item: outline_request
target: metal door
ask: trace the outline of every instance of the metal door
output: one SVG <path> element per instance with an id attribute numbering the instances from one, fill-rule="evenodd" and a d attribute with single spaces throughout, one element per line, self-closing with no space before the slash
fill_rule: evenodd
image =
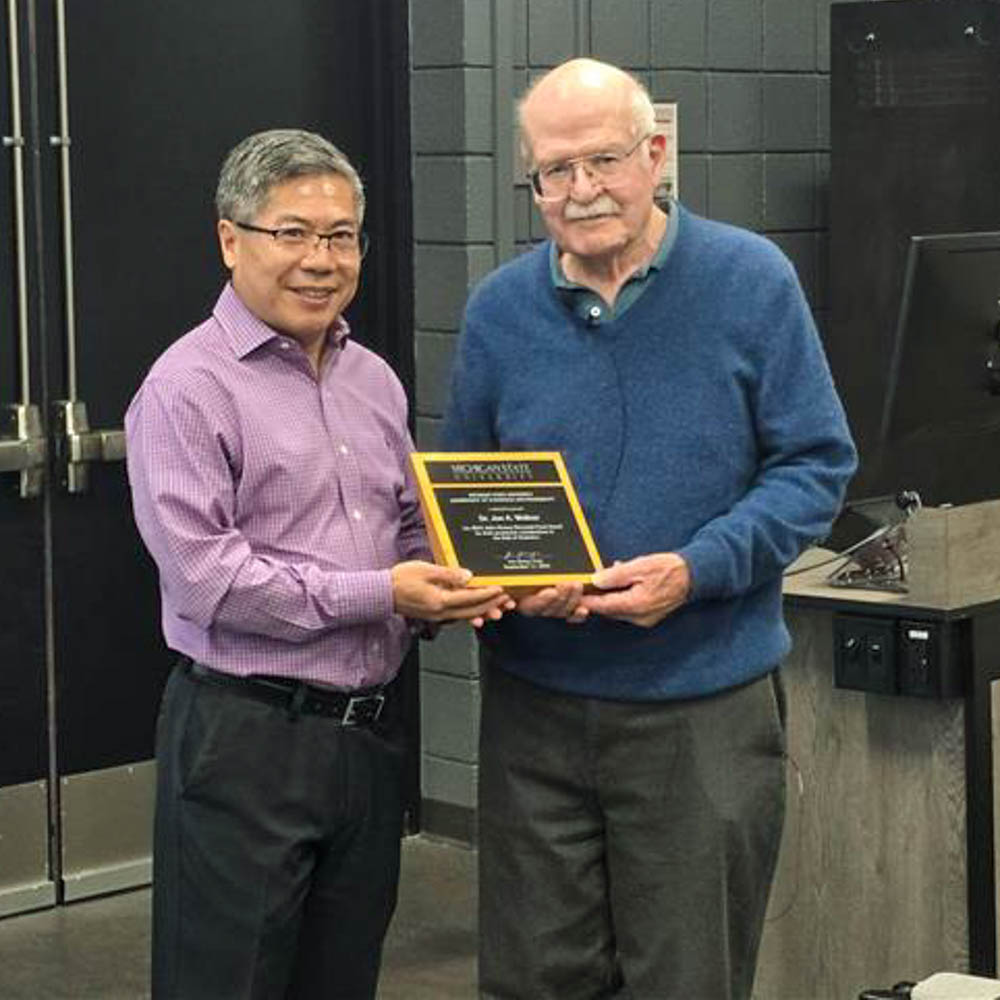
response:
<path id="1" fill-rule="evenodd" d="M 132 526 L 120 428 L 128 401 L 155 356 L 208 314 L 225 277 L 214 237 L 213 188 L 222 157 L 242 136 L 261 128 L 290 125 L 315 129 L 334 138 L 366 174 L 380 152 L 376 110 L 363 98 L 374 78 L 405 76 L 405 3 L 386 4 L 391 47 L 365 0 L 233 0 L 113 3 L 109 0 L 7 0 L 9 20 L 3 79 L 10 81 L 0 186 L 0 397 L 6 422 L 0 448 L 0 621 L 0 914 L 144 883 L 150 879 L 154 725 L 159 693 L 172 659 L 160 639 L 156 577 Z M 365 286 L 351 317 L 359 330 L 400 331 L 404 342 L 374 338 L 406 381 L 412 381 L 407 259 L 381 254 L 366 262 Z M 395 199 L 372 241 L 396 247 L 410 206 Z M 389 316 L 385 299 L 369 291 L 381 278 L 397 292 L 404 288 Z"/>

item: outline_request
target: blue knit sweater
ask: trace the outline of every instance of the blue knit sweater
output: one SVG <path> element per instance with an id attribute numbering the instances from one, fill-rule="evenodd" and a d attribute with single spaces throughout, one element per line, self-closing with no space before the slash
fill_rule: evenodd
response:
<path id="1" fill-rule="evenodd" d="M 610 699 L 645 700 L 697 696 L 747 682 L 775 667 L 790 646 L 781 611 L 781 571 L 809 544 L 827 534 L 855 465 L 855 452 L 806 301 L 790 263 L 772 243 L 752 233 L 703 219 L 675 206 L 680 213 L 677 241 L 639 300 L 620 317 L 593 328 L 571 313 L 551 282 L 546 244 L 510 262 L 486 278 L 470 296 L 453 372 L 451 401 L 442 435 L 443 447 L 452 450 L 559 450 L 565 458 L 605 565 L 652 552 L 677 551 L 688 561 L 694 585 L 690 601 L 652 629 L 595 616 L 582 625 L 512 614 L 482 632 L 502 668 L 550 688 Z"/>

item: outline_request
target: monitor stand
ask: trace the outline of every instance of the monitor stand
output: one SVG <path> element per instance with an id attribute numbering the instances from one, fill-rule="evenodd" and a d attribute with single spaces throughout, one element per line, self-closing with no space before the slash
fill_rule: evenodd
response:
<path id="1" fill-rule="evenodd" d="M 849 503 L 837 519 L 831 532 L 832 547 L 847 559 L 825 579 L 830 586 L 895 593 L 908 593 L 909 549 L 905 523 L 922 507 L 919 494 L 912 490 L 903 489 L 891 495 L 874 497 Z"/>
<path id="2" fill-rule="evenodd" d="M 860 589 L 897 593 L 909 592 L 908 577 L 909 560 L 905 524 L 883 525 L 857 546 L 844 565 L 830 574 L 825 581 L 832 587 Z"/>

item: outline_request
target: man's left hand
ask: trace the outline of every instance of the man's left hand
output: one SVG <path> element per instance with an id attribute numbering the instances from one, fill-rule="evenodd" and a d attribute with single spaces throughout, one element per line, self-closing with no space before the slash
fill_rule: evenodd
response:
<path id="1" fill-rule="evenodd" d="M 596 573 L 593 580 L 594 587 L 609 593 L 583 594 L 580 605 L 591 612 L 626 621 L 647 628 L 656 625 L 687 600 L 691 587 L 690 571 L 684 559 L 674 552 L 644 555 L 628 561 L 617 563 Z"/>

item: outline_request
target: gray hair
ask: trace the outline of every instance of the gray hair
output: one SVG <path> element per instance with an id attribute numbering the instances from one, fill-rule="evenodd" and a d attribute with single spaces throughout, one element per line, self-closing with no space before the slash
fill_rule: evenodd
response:
<path id="1" fill-rule="evenodd" d="M 615 74 L 627 79 L 631 84 L 629 96 L 630 125 L 633 139 L 649 135 L 656 131 L 656 121 L 655 110 L 650 94 L 644 83 L 631 73 L 609 64 L 602 64 L 590 59 L 569 60 L 574 63 L 589 63 L 602 66 Z M 528 167 L 532 162 L 532 151 L 528 134 L 523 121 L 523 114 L 525 106 L 539 85 L 554 71 L 550 72 L 535 80 L 522 96 L 516 105 L 516 119 L 520 149 L 523 163 Z M 567 64 L 563 64 L 555 69 L 560 70 Z"/>
<path id="2" fill-rule="evenodd" d="M 215 200 L 219 219 L 251 222 L 263 208 L 272 189 L 283 182 L 298 177 L 332 173 L 344 177 L 352 186 L 358 224 L 363 220 L 365 205 L 364 188 L 358 172 L 339 149 L 320 135 L 299 129 L 274 129 L 253 134 L 243 140 L 228 153 L 221 168 Z"/>

